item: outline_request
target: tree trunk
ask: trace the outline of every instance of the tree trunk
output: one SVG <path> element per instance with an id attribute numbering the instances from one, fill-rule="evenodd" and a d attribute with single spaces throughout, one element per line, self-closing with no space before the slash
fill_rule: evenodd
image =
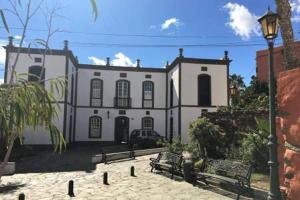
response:
<path id="1" fill-rule="evenodd" d="M 289 1 L 290 0 L 275 0 L 277 7 L 277 14 L 278 12 L 280 18 L 279 22 L 281 30 L 281 35 L 283 40 L 284 52 L 284 63 L 285 69 L 291 69 L 296 68 L 297 64 L 297 59 L 295 51 L 294 42 L 294 38 L 291 20 L 291 7 Z"/>
<path id="2" fill-rule="evenodd" d="M 11 143 L 9 145 L 7 151 L 5 155 L 5 157 L 2 164 L 0 166 L 0 181 L 1 183 L 1 178 L 4 172 L 4 169 L 7 164 L 13 148 L 14 142 L 15 139 L 13 139 Z"/>

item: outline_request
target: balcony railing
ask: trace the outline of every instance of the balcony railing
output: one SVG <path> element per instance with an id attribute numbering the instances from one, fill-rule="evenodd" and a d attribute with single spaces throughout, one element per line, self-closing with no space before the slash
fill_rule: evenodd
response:
<path id="1" fill-rule="evenodd" d="M 130 97 L 126 98 L 119 97 L 115 97 L 114 100 L 114 106 L 117 108 L 130 108 L 131 106 L 131 99 Z"/>

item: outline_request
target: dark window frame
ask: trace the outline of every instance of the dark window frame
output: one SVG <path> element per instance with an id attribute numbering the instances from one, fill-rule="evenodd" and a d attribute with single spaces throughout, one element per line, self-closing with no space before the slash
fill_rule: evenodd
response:
<path id="1" fill-rule="evenodd" d="M 33 65 L 28 68 L 28 82 L 38 82 L 38 77 L 40 77 L 42 70 L 43 72 L 43 74 L 41 78 L 42 81 L 40 82 L 44 87 L 45 83 L 45 75 L 46 71 L 45 67 L 43 71 L 43 67 L 39 65 Z M 32 71 L 35 70 L 39 70 L 39 73 L 36 73 Z"/>
<path id="2" fill-rule="evenodd" d="M 96 115 L 89 117 L 89 134 L 88 138 L 91 138 L 98 139 L 102 138 L 102 118 L 99 116 L 94 116 Z M 91 125 L 92 119 L 99 119 L 100 121 L 100 126 L 99 130 L 100 128 L 100 132 L 99 136 L 96 137 L 91 135 L 91 127 L 92 129 Z"/>
<path id="3" fill-rule="evenodd" d="M 115 100 L 117 104 L 118 100 L 119 99 L 123 98 L 127 99 L 127 103 L 128 105 L 124 107 L 130 107 L 131 105 L 130 98 L 131 98 L 130 94 L 131 96 L 131 91 L 130 87 L 131 85 L 129 80 L 124 79 L 120 79 L 116 81 L 115 92 Z M 118 91 L 119 87 L 118 86 L 120 82 L 126 82 L 128 85 L 128 92 L 127 97 L 120 97 Z M 119 105 L 116 106 L 119 107 Z"/>
<path id="4" fill-rule="evenodd" d="M 141 127 L 144 131 L 144 129 L 147 130 L 151 130 L 154 131 L 154 118 L 152 117 L 146 116 L 148 117 L 143 117 L 141 123 L 142 125 Z M 146 128 L 148 129 L 145 129 L 145 128 L 144 124 L 144 120 L 151 120 L 151 125 L 152 125 L 151 129 Z"/>
<path id="5" fill-rule="evenodd" d="M 211 76 L 207 74 L 201 74 L 199 75 L 198 76 L 197 88 L 198 92 L 197 90 L 198 96 L 198 106 L 201 106 L 206 107 L 211 106 L 211 99 L 212 101 L 211 94 Z M 203 80 L 201 81 L 206 81 L 203 79 L 207 79 L 208 83 L 207 81 L 208 86 L 207 84 L 208 89 L 207 94 L 208 92 L 206 99 L 203 97 L 203 92 L 201 95 L 200 86 L 200 82 L 202 78 Z"/>
<path id="6" fill-rule="evenodd" d="M 92 80 L 91 78 L 90 85 L 90 107 L 102 107 L 103 105 L 103 80 L 98 78 L 93 78 Z M 93 98 L 93 82 L 95 81 L 100 81 L 101 87 L 100 86 L 101 94 L 100 92 L 101 97 L 99 98 Z M 93 99 L 100 99 L 101 103 L 100 102 L 100 106 L 96 106 L 92 104 L 93 100 L 92 102 Z"/>
<path id="7" fill-rule="evenodd" d="M 155 86 L 153 81 L 150 81 L 146 80 L 148 81 L 143 81 L 142 86 L 142 108 L 154 108 L 154 86 Z M 148 84 L 146 83 L 150 83 L 152 87 L 151 95 L 151 99 L 145 99 L 145 84 Z M 150 107 L 145 107 L 145 101 L 150 101 L 152 102 Z"/>

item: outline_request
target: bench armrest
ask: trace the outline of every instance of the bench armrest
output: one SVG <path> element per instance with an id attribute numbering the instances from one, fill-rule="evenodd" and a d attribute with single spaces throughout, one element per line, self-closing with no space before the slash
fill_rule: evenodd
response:
<path id="1" fill-rule="evenodd" d="M 235 179 L 237 179 L 242 186 L 246 186 L 245 185 L 249 187 L 250 189 L 250 180 L 245 177 L 238 175 L 237 176 L 236 174 Z"/>

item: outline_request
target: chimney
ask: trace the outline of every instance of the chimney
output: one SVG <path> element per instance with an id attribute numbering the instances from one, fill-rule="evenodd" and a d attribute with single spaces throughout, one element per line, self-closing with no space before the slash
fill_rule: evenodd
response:
<path id="1" fill-rule="evenodd" d="M 136 67 L 140 68 L 140 59 L 137 59 L 137 66 Z"/>
<path id="2" fill-rule="evenodd" d="M 10 36 L 8 38 L 9 43 L 8 44 L 9 46 L 13 46 L 13 38 L 14 37 Z"/>
<path id="3" fill-rule="evenodd" d="M 183 55 L 183 48 L 179 48 L 179 57 L 181 58 L 185 57 Z"/>
<path id="4" fill-rule="evenodd" d="M 165 68 L 168 68 L 169 66 L 169 61 L 167 61 L 166 64 Z"/>
<path id="5" fill-rule="evenodd" d="M 69 44 L 68 40 L 64 40 L 64 50 L 68 50 L 68 42 Z"/>
<path id="6" fill-rule="evenodd" d="M 110 57 L 107 57 L 106 60 L 106 66 L 110 66 Z"/>
<path id="7" fill-rule="evenodd" d="M 225 52 L 224 50 L 224 56 L 223 60 L 229 60 L 228 53 L 227 49 Z"/>

